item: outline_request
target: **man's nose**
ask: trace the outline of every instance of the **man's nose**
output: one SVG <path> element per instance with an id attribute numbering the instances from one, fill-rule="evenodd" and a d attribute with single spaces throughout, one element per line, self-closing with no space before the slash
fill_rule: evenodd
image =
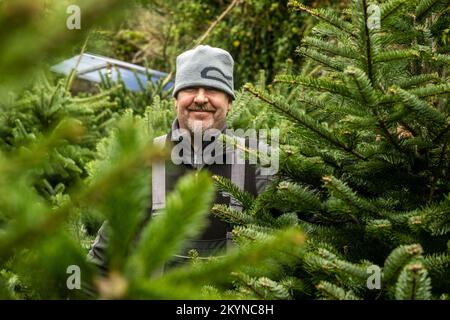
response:
<path id="1" fill-rule="evenodd" d="M 205 89 L 201 88 L 199 88 L 196 95 L 194 99 L 194 102 L 198 104 L 205 104 L 207 101 L 207 97 L 205 93 Z"/>

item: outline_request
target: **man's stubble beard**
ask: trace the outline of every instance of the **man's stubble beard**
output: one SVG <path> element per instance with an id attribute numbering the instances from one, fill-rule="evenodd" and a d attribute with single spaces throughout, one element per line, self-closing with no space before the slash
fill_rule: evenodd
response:
<path id="1" fill-rule="evenodd" d="M 214 124 L 214 120 L 213 119 L 209 119 L 204 121 L 200 120 L 196 120 L 189 118 L 187 120 L 187 126 L 191 133 L 194 134 L 202 134 L 207 130 L 213 128 Z"/>

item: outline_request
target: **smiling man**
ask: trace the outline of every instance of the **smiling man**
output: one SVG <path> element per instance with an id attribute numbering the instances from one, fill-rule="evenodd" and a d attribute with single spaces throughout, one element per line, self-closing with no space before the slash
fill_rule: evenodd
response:
<path id="1" fill-rule="evenodd" d="M 234 62 L 230 54 L 225 50 L 208 46 L 199 46 L 194 49 L 187 51 L 177 57 L 177 70 L 173 95 L 176 99 L 177 117 L 180 128 L 187 129 L 193 132 L 199 128 L 203 131 L 214 128 L 222 130 L 226 124 L 226 117 L 231 108 L 232 100 L 234 100 L 233 68 Z"/>
<path id="2" fill-rule="evenodd" d="M 203 87 L 197 86 L 183 89 L 179 92 L 176 100 L 177 116 L 180 128 L 188 129 L 189 131 L 194 132 L 201 128 L 202 132 L 208 129 L 221 129 L 225 126 L 227 114 L 231 108 L 231 98 L 225 93 L 215 88 L 209 87 Z"/>
<path id="3" fill-rule="evenodd" d="M 208 170 L 211 174 L 228 178 L 239 188 L 256 195 L 264 189 L 270 180 L 270 176 L 263 174 L 258 166 L 237 160 L 241 155 L 237 148 L 228 148 L 218 137 L 227 131 L 227 117 L 235 98 L 233 80 L 233 59 L 229 53 L 223 49 L 200 45 L 177 56 L 177 65 L 174 94 L 177 118 L 173 122 L 171 130 L 165 135 L 156 138 L 155 143 L 172 147 L 172 158 L 164 162 L 154 163 L 152 167 L 152 200 L 149 220 L 160 213 L 165 207 L 166 194 L 172 190 L 180 177 L 193 170 Z M 185 247 L 169 264 L 162 266 L 161 270 L 185 262 L 189 259 L 189 251 L 193 249 L 198 252 L 200 259 L 221 254 L 232 245 L 231 225 L 210 214 L 207 226 L 199 237 L 187 241 Z M 106 267 L 105 250 L 107 243 L 107 224 L 103 224 L 89 254 L 90 259 L 98 265 Z M 236 210 L 241 211 L 243 206 L 226 194 L 217 191 L 214 203 L 227 205 Z M 249 141 L 235 137 L 241 145 L 249 146 Z M 206 156 L 198 158 L 197 154 Z M 204 154 L 207 149 L 211 151 Z M 199 140 L 194 138 L 200 136 Z"/>

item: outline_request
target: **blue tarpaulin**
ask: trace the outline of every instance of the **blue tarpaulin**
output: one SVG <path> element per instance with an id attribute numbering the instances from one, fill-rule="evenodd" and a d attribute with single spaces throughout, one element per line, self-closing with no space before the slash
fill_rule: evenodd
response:
<path id="1" fill-rule="evenodd" d="M 137 65 L 106 57 L 89 53 L 82 54 L 79 62 L 80 55 L 77 55 L 58 64 L 52 67 L 51 66 L 51 71 L 62 74 L 69 75 L 72 69 L 76 67 L 77 74 L 76 75 L 77 78 L 101 84 L 102 78 L 100 74 L 104 77 L 108 77 L 113 81 L 118 83 L 121 78 L 124 84 L 129 90 L 136 91 L 140 91 L 147 86 L 148 79 L 150 79 L 155 85 L 158 80 L 165 78 L 168 74 L 166 73 L 150 69 Z M 173 86 L 173 82 L 169 82 L 164 88 L 164 92 L 168 90 Z M 139 84 L 140 81 L 142 85 Z"/>

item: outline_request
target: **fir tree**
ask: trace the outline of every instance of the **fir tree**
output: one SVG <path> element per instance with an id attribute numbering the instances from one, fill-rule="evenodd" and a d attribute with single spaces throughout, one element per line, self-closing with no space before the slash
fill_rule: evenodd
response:
<path id="1" fill-rule="evenodd" d="M 289 72 L 279 75 L 268 89 L 246 85 L 245 91 L 237 100 L 235 125 L 251 123 L 253 115 L 259 116 L 259 127 L 271 128 L 275 121 L 282 131 L 279 181 L 249 205 L 245 197 L 222 182 L 221 187 L 246 203 L 246 210 L 238 215 L 226 208 L 216 207 L 217 214 L 232 221 L 248 234 L 265 234 L 286 225 L 297 225 L 307 234 L 307 253 L 298 259 L 296 268 L 280 274 L 274 280 L 281 281 L 286 277 L 293 277 L 303 284 L 292 293 L 298 297 L 337 299 L 435 299 L 447 297 L 450 289 L 449 220 L 449 155 L 448 148 L 450 88 L 448 74 L 450 57 L 440 38 L 446 27 L 442 22 L 448 15 L 447 1 L 413 1 L 393 0 L 380 3 L 354 0 L 349 10 L 339 14 L 331 10 L 309 8 L 296 1 L 291 1 L 291 7 L 318 18 L 319 22 L 298 48 L 298 52 L 309 59 L 300 74 Z M 381 288 L 369 288 L 370 266 L 381 270 Z"/>
<path id="2" fill-rule="evenodd" d="M 297 52 L 308 60 L 298 75 L 290 62 L 272 84 L 266 88 L 263 71 L 256 86 L 247 85 L 236 101 L 229 121 L 233 127 L 281 128 L 280 173 L 266 192 L 257 197 L 241 191 L 228 180 L 203 173 L 184 177 L 169 196 L 165 212 L 144 225 L 150 198 L 150 163 L 167 155 L 151 143 L 153 137 L 165 132 L 173 118 L 173 104 L 161 90 L 163 84 L 135 94 L 105 79 L 99 94 L 73 97 L 69 92 L 71 78 L 53 85 L 44 80 L 34 89 L 11 100 L 2 99 L 0 130 L 0 297 L 15 299 L 65 298 L 150 299 L 242 298 L 266 299 L 448 299 L 450 291 L 449 191 L 449 63 L 447 30 L 449 13 L 447 1 L 397 0 L 374 2 L 353 0 L 350 8 L 340 14 L 331 10 L 308 8 L 294 0 L 291 7 L 318 19 L 319 23 L 304 39 Z M 213 213 L 233 224 L 237 248 L 222 258 L 196 259 L 197 253 L 191 251 L 192 263 L 158 276 L 153 272 L 172 257 L 187 239 L 201 232 L 215 187 L 226 191 L 244 206 L 243 213 L 224 206 L 214 206 Z M 24 39 L 15 38 L 15 33 L 5 35 L 5 50 L 0 53 L 0 68 L 11 76 L 0 80 L 0 95 L 4 98 L 7 87 L 21 81 L 20 73 L 34 63 L 27 53 L 16 54 L 21 42 L 33 35 L 33 17 L 43 12 L 37 7 L 29 7 L 34 10 L 19 30 Z M 92 226 L 106 219 L 109 223 L 111 243 L 107 251 L 109 272 L 102 274 L 86 261 L 86 252 L 92 241 Z M 38 58 L 45 55 L 46 44 L 60 37 L 59 28 L 54 33 L 38 41 L 32 51 Z M 79 285 L 68 273 L 80 267 L 83 290 L 73 289 Z M 17 17 L 1 13 L 0 25 L 7 25 Z M 82 37 L 81 33 L 65 39 L 68 44 Z M 25 11 L 9 10 L 20 17 Z M 125 2 L 112 1 L 117 9 Z"/>

